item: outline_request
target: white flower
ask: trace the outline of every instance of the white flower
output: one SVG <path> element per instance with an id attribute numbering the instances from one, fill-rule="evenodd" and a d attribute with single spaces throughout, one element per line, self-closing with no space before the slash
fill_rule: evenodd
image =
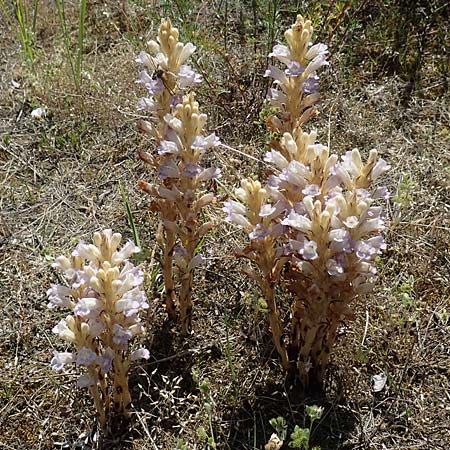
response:
<path id="1" fill-rule="evenodd" d="M 352 229 L 358 226 L 359 222 L 359 218 L 355 216 L 350 216 L 346 218 L 343 223 L 345 224 L 347 228 Z"/>
<path id="2" fill-rule="evenodd" d="M 54 283 L 48 291 L 47 290 L 47 295 L 49 300 L 48 307 L 52 309 L 56 307 L 65 307 L 70 308 L 73 306 L 73 302 L 68 298 L 72 292 L 68 287 L 60 285 L 54 285 Z"/>
<path id="3" fill-rule="evenodd" d="M 202 82 L 203 80 L 201 75 L 196 72 L 188 65 L 182 65 L 176 74 L 177 76 L 180 88 L 183 89 Z"/>
<path id="4" fill-rule="evenodd" d="M 118 265 L 131 256 L 136 253 L 138 253 L 142 250 L 137 246 L 135 245 L 133 241 L 130 240 L 124 245 L 120 251 L 115 251 L 112 256 L 111 261 L 113 265 Z"/>
<path id="5" fill-rule="evenodd" d="M 87 297 L 79 299 L 74 308 L 74 314 L 83 317 L 89 316 L 90 317 L 96 317 L 100 313 L 100 309 L 103 307 L 103 303 L 100 299 L 93 297 Z"/>
<path id="6" fill-rule="evenodd" d="M 38 107 L 31 112 L 31 116 L 33 119 L 37 119 L 40 120 L 44 118 L 46 114 L 45 110 L 43 108 L 39 107 Z"/>
<path id="7" fill-rule="evenodd" d="M 287 159 L 279 152 L 275 150 L 266 153 L 263 160 L 274 164 L 281 170 L 288 166 L 289 163 Z"/>
<path id="8" fill-rule="evenodd" d="M 73 256 L 79 256 L 84 258 L 92 262 L 96 263 L 99 261 L 97 260 L 102 260 L 102 256 L 100 251 L 95 245 L 91 244 L 85 244 L 82 242 L 80 242 L 72 253 Z"/>
<path id="9" fill-rule="evenodd" d="M 287 65 L 292 59 L 292 56 L 290 51 L 288 47 L 287 46 L 278 44 L 274 46 L 272 52 L 267 56 L 277 58 L 279 61 Z"/>
<path id="10" fill-rule="evenodd" d="M 68 352 L 54 352 L 54 355 L 51 361 L 51 368 L 56 371 L 63 370 L 61 369 L 65 366 L 64 365 L 72 363 L 74 360 L 74 356 L 72 353 Z"/>
<path id="11" fill-rule="evenodd" d="M 237 202 L 233 200 L 229 200 L 224 202 L 224 207 L 222 210 L 228 214 L 233 214 L 233 213 L 237 214 L 246 215 L 247 210 L 246 206 L 239 202 Z"/>
<path id="12" fill-rule="evenodd" d="M 73 331 L 69 329 L 68 325 L 65 319 L 61 319 L 55 327 L 53 327 L 52 332 L 59 335 L 63 340 L 70 342 L 75 342 L 75 335 Z"/>
<path id="13" fill-rule="evenodd" d="M 287 218 L 286 218 L 281 222 L 283 225 L 287 225 L 299 231 L 307 232 L 311 230 L 312 223 L 310 219 L 303 215 L 297 213 L 292 209 Z"/>
<path id="14" fill-rule="evenodd" d="M 139 359 L 149 359 L 150 355 L 149 350 L 145 348 L 140 348 L 137 350 L 133 351 L 130 355 L 130 359 L 131 361 L 135 361 Z"/>
<path id="15" fill-rule="evenodd" d="M 306 59 L 311 60 L 315 58 L 320 55 L 326 56 L 324 55 L 328 54 L 328 46 L 322 43 L 319 43 L 314 45 L 310 48 L 306 54 Z"/>

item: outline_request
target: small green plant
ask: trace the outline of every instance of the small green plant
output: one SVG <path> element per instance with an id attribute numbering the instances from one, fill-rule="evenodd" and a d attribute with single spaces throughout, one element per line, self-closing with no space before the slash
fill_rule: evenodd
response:
<path id="1" fill-rule="evenodd" d="M 415 284 L 414 276 L 410 275 L 407 281 L 403 282 L 398 288 L 397 297 L 401 302 L 405 308 L 410 309 L 414 307 L 415 303 L 414 282 Z"/>
<path id="2" fill-rule="evenodd" d="M 397 191 L 397 195 L 391 200 L 398 205 L 401 210 L 409 208 L 413 200 L 414 183 L 410 176 L 407 174 L 402 177 L 402 178 L 398 186 Z"/>
<path id="3" fill-rule="evenodd" d="M 209 432 L 202 426 L 197 429 L 197 435 L 199 439 L 207 441 L 207 445 L 209 449 L 217 449 L 217 444 L 215 440 L 213 427 L 212 422 L 213 417 L 214 413 L 214 401 L 211 395 L 211 388 L 209 380 L 206 378 L 201 381 L 199 371 L 194 370 L 192 371 L 193 381 L 197 383 L 201 394 L 201 398 L 203 403 L 203 407 L 206 414 L 208 420 Z"/>
<path id="4" fill-rule="evenodd" d="M 279 416 L 279 417 L 271 419 L 269 422 L 276 432 L 279 439 L 283 441 L 286 439 L 287 433 L 287 425 L 286 421 L 283 417 Z"/>
<path id="5" fill-rule="evenodd" d="M 323 408 L 318 406 L 306 406 L 306 412 L 310 420 L 310 428 L 302 428 L 296 425 L 294 431 L 291 435 L 291 440 L 288 445 L 292 448 L 296 448 L 306 450 L 310 450 L 310 440 L 312 432 L 312 428 L 315 421 L 320 419 L 323 413 Z M 313 447 L 312 450 L 320 450 L 320 447 Z"/>

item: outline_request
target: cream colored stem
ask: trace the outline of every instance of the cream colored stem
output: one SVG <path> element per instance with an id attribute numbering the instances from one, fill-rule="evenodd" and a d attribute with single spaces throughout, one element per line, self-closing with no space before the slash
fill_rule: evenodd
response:
<path id="1" fill-rule="evenodd" d="M 281 329 L 279 319 L 279 313 L 276 306 L 275 297 L 275 291 L 274 284 L 270 278 L 270 275 L 265 277 L 265 282 L 263 287 L 264 291 L 264 296 L 266 300 L 269 310 L 269 320 L 273 341 L 278 352 L 281 358 L 282 366 L 286 371 L 289 367 L 289 362 L 287 352 L 283 341 Z"/>
<path id="2" fill-rule="evenodd" d="M 171 319 L 175 320 L 177 315 L 176 313 L 175 298 L 174 282 L 173 275 L 173 254 L 175 246 L 175 233 L 171 231 L 166 229 L 165 232 L 166 239 L 165 240 L 165 245 L 163 251 L 164 252 L 162 266 L 163 272 L 163 276 L 165 288 L 165 297 L 166 311 Z"/>

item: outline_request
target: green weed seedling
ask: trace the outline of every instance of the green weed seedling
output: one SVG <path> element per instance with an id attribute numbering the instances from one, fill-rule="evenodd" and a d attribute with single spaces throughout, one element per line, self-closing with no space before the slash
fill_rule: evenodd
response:
<path id="1" fill-rule="evenodd" d="M 310 440 L 312 432 L 312 428 L 315 421 L 321 418 L 323 412 L 323 408 L 318 406 L 306 406 L 306 412 L 309 417 L 310 421 L 310 428 L 302 428 L 297 425 L 295 426 L 294 431 L 291 435 L 291 440 L 288 445 L 292 448 L 296 448 L 306 450 L 310 450 Z M 320 447 L 312 447 L 312 450 L 320 450 Z"/>
<path id="2" fill-rule="evenodd" d="M 211 387 L 208 379 L 206 378 L 202 380 L 200 378 L 200 373 L 195 370 L 192 371 L 193 381 L 197 384 L 201 394 L 201 398 L 203 403 L 203 408 L 208 420 L 209 432 L 202 426 L 197 429 L 197 435 L 199 439 L 207 441 L 207 445 L 209 449 L 217 449 L 217 444 L 215 440 L 213 428 L 212 423 L 212 419 L 214 415 L 214 401 L 211 395 Z"/>

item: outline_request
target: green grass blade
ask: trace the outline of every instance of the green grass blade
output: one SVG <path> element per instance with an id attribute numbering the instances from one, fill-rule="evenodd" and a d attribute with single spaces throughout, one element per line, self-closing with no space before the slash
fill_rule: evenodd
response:
<path id="1" fill-rule="evenodd" d="M 56 5 L 57 7 L 58 15 L 63 34 L 64 45 L 66 50 L 66 54 L 72 74 L 77 90 L 79 90 L 75 69 L 73 62 L 73 58 L 72 51 L 70 45 L 70 41 L 69 36 L 67 30 L 67 26 L 65 16 L 65 11 L 64 0 L 55 0 Z"/>
<path id="2" fill-rule="evenodd" d="M 134 218 L 128 199 L 124 186 L 119 181 L 119 186 L 124 206 L 126 211 L 129 224 L 133 235 L 133 239 L 136 245 L 142 249 L 141 245 L 140 240 L 139 234 L 135 223 Z"/>
<path id="3" fill-rule="evenodd" d="M 76 65 L 76 71 L 77 83 L 79 87 L 81 87 L 82 77 L 82 72 L 83 50 L 84 35 L 85 29 L 85 20 L 87 4 L 87 0 L 80 0 L 79 28 L 78 31 L 78 43 Z"/>

